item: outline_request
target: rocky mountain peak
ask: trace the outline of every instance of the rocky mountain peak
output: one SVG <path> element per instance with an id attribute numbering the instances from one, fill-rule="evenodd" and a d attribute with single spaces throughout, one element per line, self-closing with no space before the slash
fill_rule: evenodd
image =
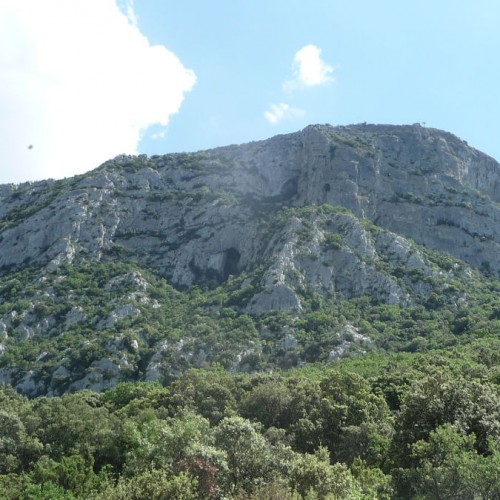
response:
<path id="1" fill-rule="evenodd" d="M 349 126 L 312 125 L 301 131 L 261 141 L 197 152 L 152 156 L 118 156 L 89 173 L 68 179 L 0 186 L 0 380 L 9 381 L 31 395 L 86 388 L 105 388 L 130 377 L 155 381 L 164 370 L 173 376 L 189 366 L 204 366 L 214 361 L 232 369 L 251 369 L 264 356 L 291 365 L 318 359 L 330 360 L 374 346 L 373 328 L 348 308 L 334 320 L 331 315 L 350 300 L 401 309 L 448 306 L 457 310 L 470 301 L 465 284 L 481 282 L 479 276 L 498 277 L 500 270 L 500 164 L 449 133 L 416 125 L 404 126 L 362 124 Z M 26 344 L 33 355 L 20 371 L 11 367 Z M 288 319 L 277 329 L 273 317 L 281 314 Z M 80 335 L 78 348 L 65 338 Z M 219 339 L 214 331 L 226 332 Z"/>
<path id="2" fill-rule="evenodd" d="M 215 269 L 222 280 L 234 270 L 252 267 L 261 256 L 267 244 L 255 221 L 285 205 L 298 208 L 325 204 L 346 207 L 358 218 L 369 220 L 384 228 L 432 248 L 447 252 L 478 268 L 487 266 L 491 272 L 498 273 L 500 169 L 496 161 L 472 148 L 449 133 L 420 126 L 363 125 L 348 126 L 312 125 L 297 133 L 279 136 L 263 141 L 193 153 L 148 157 L 119 156 L 86 175 L 62 181 L 50 181 L 0 187 L 0 269 L 11 270 L 28 262 L 54 265 L 79 259 L 100 260 L 110 253 L 123 252 L 135 260 L 151 267 L 182 287 L 197 281 L 196 275 L 208 275 Z"/>

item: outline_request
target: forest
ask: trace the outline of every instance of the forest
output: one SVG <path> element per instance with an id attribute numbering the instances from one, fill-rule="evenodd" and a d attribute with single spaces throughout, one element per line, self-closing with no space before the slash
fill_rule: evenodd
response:
<path id="1" fill-rule="evenodd" d="M 57 397 L 26 398 L 7 386 L 0 387 L 0 497 L 8 499 L 192 499 L 219 498 L 252 499 L 355 499 L 426 498 L 435 499 L 500 499 L 500 342 L 491 339 L 478 339 L 463 346 L 420 353 L 377 353 L 343 359 L 334 365 L 316 364 L 290 370 L 261 373 L 231 373 L 221 368 L 190 369 L 172 383 L 125 382 L 102 393 L 82 391 Z"/>

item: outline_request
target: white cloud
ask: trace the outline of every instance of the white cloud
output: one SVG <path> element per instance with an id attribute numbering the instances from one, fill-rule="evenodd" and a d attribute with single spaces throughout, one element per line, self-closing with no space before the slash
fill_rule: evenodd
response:
<path id="1" fill-rule="evenodd" d="M 333 74 L 335 68 L 325 63 L 321 58 L 321 50 L 314 45 L 310 44 L 305 46 L 295 54 L 293 62 L 293 78 L 283 84 L 284 91 L 291 91 L 297 88 L 330 84 L 334 81 Z"/>
<path id="2" fill-rule="evenodd" d="M 2 0 L 0 8 L 0 182 L 17 182 L 51 177 L 58 178 L 84 172 L 121 153 L 135 154 L 142 133 L 153 124 L 165 127 L 171 115 L 179 111 L 185 93 L 191 90 L 197 80 L 194 72 L 185 68 L 176 56 L 162 45 L 152 46 L 137 27 L 132 0 L 119 0 L 120 6 L 113 0 Z"/>
<path id="3" fill-rule="evenodd" d="M 130 23 L 136 26 L 138 25 L 138 21 L 134 8 L 134 0 L 116 0 L 117 4 L 120 9 L 127 17 Z"/>
<path id="4" fill-rule="evenodd" d="M 167 131 L 167 127 L 162 127 L 155 131 L 151 131 L 150 135 L 151 139 L 156 140 L 162 140 L 166 137 Z"/>
<path id="5" fill-rule="evenodd" d="M 298 108 L 293 107 L 286 103 L 280 103 L 276 104 L 271 104 L 269 110 L 265 111 L 264 115 L 268 122 L 274 125 L 286 119 L 290 119 L 304 115 L 304 111 Z"/>

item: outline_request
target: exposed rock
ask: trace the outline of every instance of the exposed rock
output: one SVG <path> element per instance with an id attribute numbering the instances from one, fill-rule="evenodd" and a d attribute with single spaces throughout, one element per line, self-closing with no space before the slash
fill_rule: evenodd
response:
<path id="1" fill-rule="evenodd" d="M 13 382 L 13 378 L 14 370 L 12 369 L 0 369 L 0 384 L 12 384 Z"/>
<path id="2" fill-rule="evenodd" d="M 294 349 L 298 344 L 298 342 L 296 338 L 292 335 L 291 334 L 287 334 L 281 343 L 281 347 L 286 351 Z"/>
<path id="3" fill-rule="evenodd" d="M 84 311 L 82 307 L 78 306 L 74 306 L 67 314 L 65 320 L 65 328 L 69 327 L 79 323 L 85 322 L 87 320 L 87 316 Z"/>
<path id="4" fill-rule="evenodd" d="M 247 308 L 248 313 L 257 314 L 272 310 L 285 311 L 293 309 L 301 310 L 301 308 L 299 299 L 295 292 L 288 286 L 284 284 L 277 284 L 255 295 Z"/>
<path id="5" fill-rule="evenodd" d="M 71 373 L 65 366 L 61 365 L 52 373 L 52 378 L 53 380 L 59 378 L 65 378 L 70 377 Z"/>
<path id="6" fill-rule="evenodd" d="M 151 382 L 158 381 L 161 376 L 161 370 L 163 357 L 165 352 L 169 346 L 168 342 L 164 341 L 158 346 L 158 350 L 154 353 L 149 362 L 147 366 L 145 375 L 144 379 Z"/>
<path id="7" fill-rule="evenodd" d="M 217 361 L 234 370 L 252 371 L 265 351 L 258 342 L 231 345 L 222 355 L 199 335 L 179 327 L 169 342 L 156 335 L 147 339 L 149 317 L 168 317 L 169 292 L 152 290 L 153 276 L 164 278 L 180 290 L 192 287 L 214 288 L 231 280 L 238 285 L 229 303 L 222 292 L 220 300 L 199 307 L 211 313 L 260 314 L 276 311 L 298 315 L 329 302 L 368 296 L 373 303 L 406 306 L 421 304 L 438 292 L 453 290 L 455 278 L 472 279 L 475 274 L 464 262 L 494 277 L 500 275 L 500 164 L 446 132 L 415 126 L 360 125 L 345 127 L 315 125 L 298 132 L 262 141 L 189 154 L 173 154 L 151 158 L 121 155 L 90 173 L 70 179 L 0 186 L 0 276 L 8 280 L 27 265 L 44 270 L 21 300 L 15 278 L 2 305 L 15 301 L 17 305 L 3 308 L 0 320 L 0 355 L 17 343 L 43 341 L 23 373 L 0 369 L 0 381 L 14 382 L 16 389 L 30 395 L 88 388 L 102 390 L 133 374 L 149 381 L 180 373 L 188 366 L 202 366 Z M 110 261 L 126 261 L 130 266 L 91 285 L 106 293 L 103 306 L 90 305 L 93 288 L 89 287 L 81 302 L 77 301 L 79 281 L 56 275 L 61 270 Z M 334 349 L 321 347 L 331 360 L 366 349 L 372 341 L 351 324 L 330 332 Z M 261 338 L 274 342 L 268 353 L 284 352 L 290 360 L 302 347 L 291 328 L 279 330 L 278 341 L 262 326 Z M 96 344 L 82 361 L 65 336 L 76 333 Z M 439 267 L 424 246 L 461 259 L 462 263 Z M 54 339 L 72 353 L 60 353 L 56 361 L 42 351 Z M 453 297 L 456 307 L 468 307 L 467 293 Z M 61 361 L 68 355 L 75 365 Z M 43 376 L 29 370 L 35 366 Z"/>
<path id="8" fill-rule="evenodd" d="M 230 367 L 230 371 L 235 372 L 251 372 L 254 367 L 253 364 L 257 358 L 258 360 L 259 354 L 253 346 L 248 349 L 240 352 L 236 356 L 232 366 Z"/>
<path id="9" fill-rule="evenodd" d="M 147 281 L 137 272 L 132 272 L 125 275 L 116 277 L 112 279 L 105 285 L 105 289 L 109 291 L 118 291 L 124 287 L 130 286 L 136 291 L 145 291 L 149 285 Z"/>
<path id="10" fill-rule="evenodd" d="M 24 324 L 20 324 L 16 329 L 17 333 L 21 335 L 22 340 L 27 340 L 31 339 L 34 335 L 34 333 L 33 328 L 29 327 Z"/>
<path id="11" fill-rule="evenodd" d="M 49 354 L 47 351 L 43 351 L 36 359 L 35 362 L 39 363 L 46 359 Z"/>
<path id="12" fill-rule="evenodd" d="M 372 339 L 366 336 L 359 333 L 359 329 L 354 326 L 355 325 L 347 324 L 338 332 L 337 331 L 337 336 L 343 341 L 368 344 L 374 343 Z"/>
<path id="13" fill-rule="evenodd" d="M 36 375 L 34 371 L 30 370 L 25 374 L 21 380 L 17 382 L 16 386 L 16 390 L 25 394 L 28 396 L 35 396 L 39 394 L 41 388 L 36 380 Z"/>
<path id="14" fill-rule="evenodd" d="M 99 260 L 114 252 L 125 252 L 139 262 L 160 272 L 182 287 L 196 282 L 216 283 L 257 263 L 267 244 L 255 218 L 260 209 L 284 203 L 295 206 L 327 204 L 347 207 L 358 217 L 364 217 L 404 237 L 451 254 L 479 268 L 487 262 L 492 272 L 500 272 L 500 262 L 497 258 L 500 240 L 500 169 L 498 163 L 446 132 L 414 126 L 389 126 L 361 125 L 346 127 L 314 125 L 300 132 L 253 143 L 185 155 L 170 155 L 152 158 L 121 156 L 81 179 L 28 183 L 18 187 L 2 186 L 1 215 L 6 223 L 0 243 L 0 268 L 9 269 L 27 262 L 50 263 L 51 268 L 83 258 Z M 26 210 L 26 217 L 14 216 L 14 210 Z M 358 241 L 355 246 L 370 252 L 370 248 Z"/>
<path id="15" fill-rule="evenodd" d="M 81 379 L 74 381 L 68 388 L 69 392 L 72 392 L 86 389 L 99 392 L 116 385 L 123 379 L 121 371 L 121 366 L 109 359 L 102 359 L 93 363 L 92 364 L 87 374 Z"/>
<path id="16" fill-rule="evenodd" d="M 351 324 L 347 323 L 335 334 L 340 339 L 341 343 L 329 352 L 327 360 L 329 362 L 335 361 L 347 356 L 352 352 L 362 353 L 366 351 L 360 351 L 358 346 L 366 346 L 373 343 L 373 339 L 360 333 L 358 328 Z"/>
<path id="17" fill-rule="evenodd" d="M 206 365 L 208 356 L 204 349 L 200 349 L 196 354 L 193 359 L 193 361 L 194 365 L 198 367 L 202 367 Z"/>
<path id="18" fill-rule="evenodd" d="M 111 328 L 115 325 L 120 321 L 126 318 L 140 316 L 141 313 L 140 310 L 131 304 L 125 304 L 118 307 L 105 319 L 98 322 L 96 326 L 97 329 L 100 330 L 108 328 Z"/>

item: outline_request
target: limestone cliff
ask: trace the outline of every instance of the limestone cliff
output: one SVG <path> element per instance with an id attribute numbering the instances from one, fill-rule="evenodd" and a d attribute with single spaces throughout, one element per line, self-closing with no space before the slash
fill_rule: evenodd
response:
<path id="1" fill-rule="evenodd" d="M 500 275 L 500 164 L 449 133 L 419 126 L 363 125 L 344 127 L 313 125 L 293 134 L 279 136 L 263 141 L 193 153 L 148 157 L 119 156 L 87 174 L 64 180 L 0 186 L 0 275 L 7 284 L 12 273 L 28 268 L 56 274 L 68 264 L 75 266 L 111 262 L 132 262 L 166 280 L 180 290 L 189 290 L 194 284 L 211 290 L 234 276 L 249 276 L 237 285 L 246 299 L 232 308 L 242 314 L 257 315 L 271 311 L 302 313 L 306 308 L 304 300 L 342 300 L 368 296 L 379 303 L 408 307 L 447 288 L 451 279 L 466 280 L 473 267 L 491 277 Z M 81 304 L 68 304 L 64 317 L 47 315 L 43 322 L 29 307 L 22 313 L 6 306 L 0 321 L 0 334 L 6 338 L 60 335 L 78 323 L 100 332 L 116 328 L 124 318 L 138 322 L 144 305 L 153 308 L 154 297 L 138 303 L 142 288 L 131 300 L 129 294 L 115 300 L 113 308 L 93 318 Z M 430 261 L 425 248 L 444 252 L 464 262 L 444 271 Z M 73 379 L 73 389 L 89 386 L 92 374 L 119 370 L 100 359 L 82 379 Z M 141 370 L 146 379 L 165 349 L 158 339 Z M 27 370 L 17 375 L 17 385 L 41 392 L 32 380 Z M 233 353 L 241 358 L 260 350 L 254 340 Z M 204 346 L 192 359 L 210 358 L 210 346 Z M 63 364 L 58 364 L 51 376 L 67 375 Z M 8 342 L 0 343 L 0 356 L 8 350 Z M 31 308 L 37 300 L 31 295 Z"/>
<path id="2" fill-rule="evenodd" d="M 4 186 L 0 188 L 0 268 L 4 272 L 28 263 L 71 262 L 75 259 L 100 260 L 111 253 L 122 252 L 140 263 L 151 267 L 181 286 L 211 277 L 220 283 L 230 272 L 249 268 L 259 261 L 269 242 L 269 235 L 262 232 L 259 223 L 270 212 L 284 205 L 299 207 L 325 204 L 345 206 L 357 217 L 367 219 L 388 230 L 434 249 L 447 252 L 477 268 L 486 267 L 493 273 L 500 272 L 500 168 L 498 163 L 448 133 L 419 126 L 388 126 L 364 125 L 337 127 L 315 125 L 297 133 L 239 146 L 231 146 L 198 153 L 152 157 L 118 157 L 90 173 L 73 179 Z"/>

